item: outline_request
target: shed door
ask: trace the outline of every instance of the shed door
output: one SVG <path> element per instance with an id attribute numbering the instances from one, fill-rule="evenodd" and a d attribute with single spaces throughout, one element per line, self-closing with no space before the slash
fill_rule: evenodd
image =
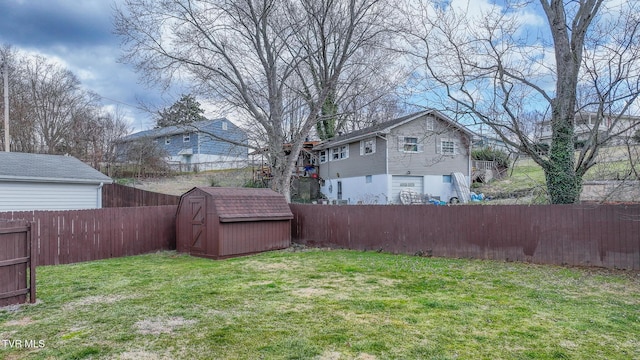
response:
<path id="1" fill-rule="evenodd" d="M 190 221 L 190 252 L 202 253 L 206 253 L 206 199 L 203 197 L 189 197 Z"/>

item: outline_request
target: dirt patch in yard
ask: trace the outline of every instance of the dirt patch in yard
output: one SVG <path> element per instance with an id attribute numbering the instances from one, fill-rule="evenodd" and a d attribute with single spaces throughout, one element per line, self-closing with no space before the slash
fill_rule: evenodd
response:
<path id="1" fill-rule="evenodd" d="M 160 360 L 171 359 L 171 357 L 166 355 L 160 355 L 156 353 L 145 351 L 128 351 L 120 354 L 112 359 L 127 360 Z"/>
<path id="2" fill-rule="evenodd" d="M 25 318 L 5 322 L 4 326 L 24 326 L 32 324 L 36 322 L 29 317 L 25 317 Z"/>
<path id="3" fill-rule="evenodd" d="M 92 296 L 86 297 L 76 301 L 74 301 L 64 305 L 64 310 L 72 310 L 76 308 L 76 307 L 93 305 L 94 304 L 109 304 L 128 299 L 135 298 L 134 296 L 114 295 L 108 296 Z"/>
<path id="4" fill-rule="evenodd" d="M 300 289 L 292 291 L 293 294 L 297 296 L 309 298 L 307 297 L 310 297 L 325 296 L 329 294 L 329 291 L 323 289 L 311 288 L 302 288 L 304 289 Z"/>
<path id="5" fill-rule="evenodd" d="M 148 335 L 171 334 L 177 329 L 184 326 L 195 324 L 197 322 L 194 320 L 187 320 L 181 317 L 171 317 L 169 318 L 161 318 L 147 319 L 136 322 L 134 326 L 137 328 L 137 332 L 144 335 Z"/>

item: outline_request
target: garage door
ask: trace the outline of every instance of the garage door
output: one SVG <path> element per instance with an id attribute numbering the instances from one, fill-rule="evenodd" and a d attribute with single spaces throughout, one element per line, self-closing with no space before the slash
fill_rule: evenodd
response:
<path id="1" fill-rule="evenodd" d="M 399 193 L 403 190 L 410 190 L 415 192 L 419 194 L 423 194 L 423 184 L 424 180 L 422 176 L 392 176 L 392 188 L 391 199 L 390 199 L 392 203 L 401 204 Z"/>

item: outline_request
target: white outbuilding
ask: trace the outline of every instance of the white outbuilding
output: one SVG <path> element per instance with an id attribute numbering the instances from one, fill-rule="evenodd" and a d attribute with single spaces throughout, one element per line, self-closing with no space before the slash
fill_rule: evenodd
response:
<path id="1" fill-rule="evenodd" d="M 8 152 L 0 152 L 0 211 L 60 210 L 93 209 L 102 207 L 102 186 L 114 182 L 111 178 L 94 169 L 76 158 L 69 156 Z"/>

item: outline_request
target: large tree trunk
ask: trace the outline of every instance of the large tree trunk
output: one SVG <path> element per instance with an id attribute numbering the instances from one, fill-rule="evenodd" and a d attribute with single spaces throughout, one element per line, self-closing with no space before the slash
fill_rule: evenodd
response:
<path id="1" fill-rule="evenodd" d="M 571 26 L 567 23 L 566 12 L 563 0 L 540 0 L 546 13 L 554 43 L 557 79 L 556 86 L 556 98 L 551 102 L 552 112 L 551 124 L 552 128 L 552 136 L 549 159 L 544 168 L 547 187 L 552 204 L 571 204 L 579 201 L 582 185 L 582 176 L 576 172 L 574 149 L 574 121 L 576 110 L 576 101 L 577 87 L 586 31 L 602 0 L 588 0 L 582 3 Z"/>
<path id="2" fill-rule="evenodd" d="M 548 167 L 544 168 L 547 187 L 552 204 L 571 204 L 577 202 L 580 196 L 582 183 L 582 178 L 576 174 L 575 170 L 574 149 L 574 141 L 573 116 L 554 114 L 552 121 L 552 126 L 553 132 L 549 158 Z"/>

